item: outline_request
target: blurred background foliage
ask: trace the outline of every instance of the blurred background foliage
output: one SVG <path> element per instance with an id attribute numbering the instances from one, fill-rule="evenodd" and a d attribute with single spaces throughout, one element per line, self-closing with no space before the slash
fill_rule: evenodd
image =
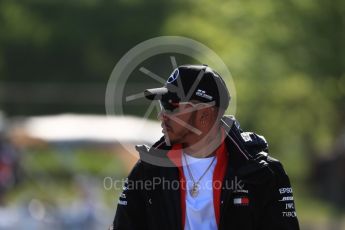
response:
<path id="1" fill-rule="evenodd" d="M 216 52 L 224 61 L 231 71 L 237 91 L 237 117 L 245 130 L 251 130 L 264 135 L 269 142 L 272 155 L 282 160 L 296 188 L 297 210 L 302 212 L 302 220 L 313 219 L 315 210 L 322 210 L 329 205 L 316 198 L 309 203 L 313 188 L 309 181 L 314 162 L 320 157 L 330 154 L 337 139 L 345 130 L 345 2 L 340 0 L 327 1 L 317 0 L 293 0 L 283 1 L 265 0 L 261 1 L 181 0 L 162 1 L 156 0 L 114 0 L 80 0 L 64 1 L 52 0 L 48 1 L 38 0 L 0 0 L 0 107 L 8 116 L 52 114 L 68 112 L 105 114 L 104 103 L 104 92 L 110 74 L 117 61 L 133 46 L 147 39 L 164 35 L 185 36 L 201 42 Z M 138 116 L 143 111 L 137 111 Z"/>

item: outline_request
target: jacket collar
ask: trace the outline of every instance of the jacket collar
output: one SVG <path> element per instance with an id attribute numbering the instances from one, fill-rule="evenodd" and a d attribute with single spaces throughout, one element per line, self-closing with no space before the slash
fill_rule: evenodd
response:
<path id="1" fill-rule="evenodd" d="M 241 135 L 242 131 L 239 124 L 236 119 L 232 116 L 223 116 L 221 122 L 226 135 L 224 140 L 228 155 L 229 160 L 228 164 L 236 174 L 247 176 L 256 172 L 267 166 L 266 157 L 267 159 L 267 154 L 262 152 L 258 153 L 251 153 L 245 145 Z M 146 145 L 137 145 L 136 148 L 139 153 L 141 160 L 147 163 L 153 164 L 149 162 L 158 162 L 162 166 L 174 167 L 179 164 L 179 157 L 177 152 L 181 149 L 181 145 L 168 146 L 165 142 L 164 136 L 159 139 L 151 148 Z M 171 156 L 172 152 L 176 152 L 176 158 Z"/>

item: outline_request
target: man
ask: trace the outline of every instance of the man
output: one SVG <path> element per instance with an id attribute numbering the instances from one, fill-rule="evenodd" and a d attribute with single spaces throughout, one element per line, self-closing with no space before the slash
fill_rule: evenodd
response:
<path id="1" fill-rule="evenodd" d="M 162 125 L 164 136 L 151 147 L 145 146 L 136 146 L 141 158 L 134 167 L 127 180 L 123 192 L 120 196 L 115 217 L 112 228 L 121 230 L 130 229 L 142 229 L 157 230 L 168 229 L 209 230 L 218 229 L 255 230 L 294 230 L 299 229 L 292 192 L 288 177 L 279 161 L 268 156 L 268 145 L 264 138 L 254 133 L 244 132 L 240 129 L 238 122 L 231 116 L 223 116 L 230 102 L 230 95 L 224 82 L 219 74 L 206 65 L 187 65 L 176 68 L 168 79 L 164 87 L 145 90 L 145 97 L 151 100 L 157 100 L 162 108 L 159 115 Z"/>

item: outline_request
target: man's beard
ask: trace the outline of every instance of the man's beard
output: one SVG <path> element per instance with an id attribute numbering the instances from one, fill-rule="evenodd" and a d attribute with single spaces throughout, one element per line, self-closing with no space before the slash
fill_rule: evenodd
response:
<path id="1" fill-rule="evenodd" d="M 187 128 L 186 128 L 181 131 L 182 132 L 176 133 L 177 138 L 174 140 L 170 139 L 170 141 L 171 145 L 176 144 L 181 144 L 183 145 L 186 141 L 188 136 L 191 135 L 195 135 L 195 133 L 191 130 Z M 192 113 L 192 114 L 187 123 L 188 124 L 195 128 L 196 128 L 195 123 L 196 125 L 196 114 L 194 110 Z"/>

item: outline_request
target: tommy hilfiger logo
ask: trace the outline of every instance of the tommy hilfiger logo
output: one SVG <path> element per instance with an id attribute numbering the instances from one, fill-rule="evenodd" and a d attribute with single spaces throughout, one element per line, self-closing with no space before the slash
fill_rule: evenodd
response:
<path id="1" fill-rule="evenodd" d="M 233 201 L 234 205 L 242 206 L 246 206 L 249 205 L 250 200 L 249 199 L 248 197 L 236 197 L 238 198 L 234 198 Z"/>

